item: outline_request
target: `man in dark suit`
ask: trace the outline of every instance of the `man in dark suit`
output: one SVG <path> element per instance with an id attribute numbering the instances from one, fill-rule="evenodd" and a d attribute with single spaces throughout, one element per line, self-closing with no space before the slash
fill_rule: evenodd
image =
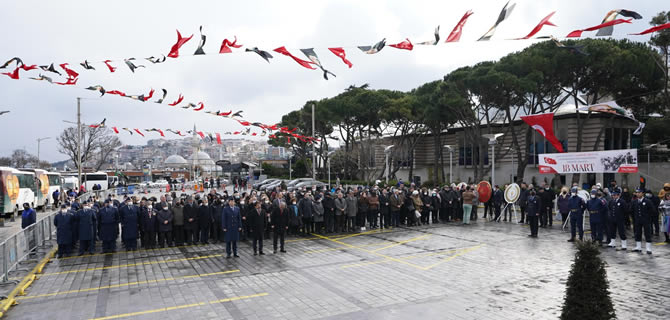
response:
<path id="1" fill-rule="evenodd" d="M 189 245 L 196 244 L 198 240 L 197 230 L 198 226 L 198 208 L 194 202 L 193 198 L 189 197 L 183 211 L 184 219 L 184 229 L 186 236 L 186 244 Z"/>
<path id="2" fill-rule="evenodd" d="M 289 218 L 289 212 L 286 207 L 286 202 L 281 202 L 279 206 L 274 209 L 271 216 L 271 220 L 273 232 L 273 252 L 276 253 L 277 251 L 277 243 L 279 238 L 280 246 L 280 250 L 282 253 L 286 253 L 284 245 L 285 241 L 285 235 L 288 228 Z"/>
<path id="3" fill-rule="evenodd" d="M 223 230 L 225 233 L 224 239 L 226 243 L 226 248 L 227 258 L 230 258 L 232 252 L 236 258 L 240 256 L 237 255 L 237 243 L 240 238 L 240 233 L 242 230 L 242 219 L 239 206 L 237 207 L 234 199 L 229 199 L 229 206 L 224 208 L 223 217 Z"/>
<path id="4" fill-rule="evenodd" d="M 503 205 L 504 199 L 504 194 L 502 190 L 500 190 L 499 186 L 495 185 L 493 196 L 493 201 L 495 216 L 494 221 L 498 221 L 500 217 L 501 213 L 501 206 Z"/>
<path id="5" fill-rule="evenodd" d="M 267 224 L 266 213 L 265 209 L 262 208 L 261 202 L 254 202 L 254 208 L 248 214 L 247 219 L 250 229 L 252 239 L 253 243 L 253 256 L 258 255 L 256 254 L 264 255 L 263 248 L 263 238 L 265 229 Z"/>

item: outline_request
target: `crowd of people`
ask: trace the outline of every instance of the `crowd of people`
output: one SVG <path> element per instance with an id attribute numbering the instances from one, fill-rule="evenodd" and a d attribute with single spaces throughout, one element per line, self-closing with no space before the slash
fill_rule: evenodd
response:
<path id="1" fill-rule="evenodd" d="M 77 245 L 79 255 L 95 252 L 95 240 L 102 241 L 102 252 L 115 252 L 119 235 L 125 250 L 150 249 L 195 244 L 226 243 L 227 257 L 238 257 L 237 242 L 251 240 L 254 255 L 263 255 L 263 241 L 272 238 L 273 253 L 285 252 L 285 235 L 308 236 L 314 233 L 327 234 L 441 223 L 459 223 L 467 226 L 479 218 L 480 205 L 483 205 L 482 218 L 499 222 L 513 221 L 513 208 L 505 201 L 503 190 L 495 185 L 490 200 L 480 203 L 476 185 L 447 185 L 441 188 L 424 188 L 400 183 L 395 186 L 383 186 L 348 188 L 337 187 L 330 190 L 316 190 L 304 189 L 288 192 L 278 187 L 273 190 L 228 193 L 210 189 L 208 193 L 185 194 L 167 193 L 157 198 L 126 197 L 120 200 L 111 195 L 106 199 L 90 199 L 82 203 L 72 199 L 63 203 L 54 221 L 57 228 L 58 256 L 69 255 Z M 636 244 L 634 251 L 642 251 L 641 240 L 643 235 L 647 243 L 646 251 L 651 254 L 652 233 L 657 236 L 662 229 L 668 243 L 668 228 L 670 224 L 670 184 L 666 184 L 658 197 L 647 190 L 638 189 L 632 194 L 625 188 L 619 188 L 614 181 L 608 189 L 597 185 L 590 192 L 591 199 L 585 200 L 579 196 L 577 187 L 564 188 L 557 194 L 546 184 L 539 188 L 522 182 L 519 198 L 515 203 L 521 210 L 519 223 L 530 224 L 531 237 L 537 237 L 539 228 L 552 227 L 554 221 L 569 222 L 571 237 L 568 241 L 582 240 L 584 213 L 588 212 L 592 239 L 607 246 L 615 247 L 617 234 L 621 240 L 621 249 L 627 249 L 626 232 L 633 225 Z M 659 226 L 659 213 L 664 217 Z M 554 212 L 554 200 L 558 209 Z"/>

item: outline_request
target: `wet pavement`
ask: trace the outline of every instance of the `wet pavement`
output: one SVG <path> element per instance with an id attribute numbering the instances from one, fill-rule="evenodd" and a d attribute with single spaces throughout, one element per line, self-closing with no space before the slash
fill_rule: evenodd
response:
<path id="1" fill-rule="evenodd" d="M 539 239 L 528 238 L 528 227 L 512 223 L 485 222 L 481 220 L 471 225 L 441 224 L 419 227 L 369 231 L 355 234 L 315 235 L 304 238 L 289 238 L 286 247 L 288 252 L 273 254 L 271 240 L 265 240 L 265 256 L 253 256 L 250 243 L 240 242 L 240 258 L 225 259 L 225 245 L 215 244 L 54 259 L 13 308 L 6 315 L 8 319 L 277 319 L 558 319 L 566 280 L 575 251 L 574 246 L 564 241 L 569 237 L 555 225 L 553 229 L 540 229 Z M 652 256 L 603 248 L 613 300 L 619 319 L 669 319 L 670 246 L 657 242 Z"/>

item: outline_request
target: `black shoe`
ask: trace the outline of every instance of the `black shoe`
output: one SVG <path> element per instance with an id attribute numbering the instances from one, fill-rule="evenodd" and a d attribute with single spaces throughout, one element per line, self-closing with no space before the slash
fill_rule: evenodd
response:
<path id="1" fill-rule="evenodd" d="M 535 236 L 531 234 L 529 235 L 527 236 L 529 237 L 533 237 Z"/>
<path id="2" fill-rule="evenodd" d="M 253 256 L 257 256 L 257 252 L 255 252 L 254 251 Z"/>
<path id="3" fill-rule="evenodd" d="M 226 258 L 227 259 L 231 258 L 231 256 L 229 255 L 227 255 Z"/>
<path id="4" fill-rule="evenodd" d="M 568 240 L 566 241 L 568 242 L 574 242 L 575 240 L 576 239 L 572 238 Z"/>
<path id="5" fill-rule="evenodd" d="M 259 254 L 260 255 L 265 255 L 264 252 L 261 251 Z"/>
<path id="6" fill-rule="evenodd" d="M 288 251 L 281 249 L 283 250 L 280 250 L 281 253 L 285 253 Z"/>
<path id="7" fill-rule="evenodd" d="M 236 258 L 238 258 L 240 257 L 236 254 L 234 254 L 235 259 Z"/>
<path id="8" fill-rule="evenodd" d="M 276 248 L 274 251 L 273 249 L 273 254 L 276 254 L 277 252 Z"/>

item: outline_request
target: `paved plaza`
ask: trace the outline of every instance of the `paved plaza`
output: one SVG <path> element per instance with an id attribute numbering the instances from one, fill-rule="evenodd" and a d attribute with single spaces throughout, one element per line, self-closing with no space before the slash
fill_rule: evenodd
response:
<path id="1" fill-rule="evenodd" d="M 240 243 L 240 258 L 225 259 L 225 245 L 215 244 L 53 259 L 26 293 L 6 315 L 10 319 L 317 319 L 558 319 L 566 281 L 575 250 L 573 245 L 564 241 L 569 237 L 555 224 L 553 229 L 540 229 L 539 239 L 528 238 L 528 227 L 512 223 L 485 222 L 480 219 L 472 225 L 442 224 L 410 228 L 398 228 L 328 236 L 314 235 L 304 238 L 289 238 L 286 247 L 288 252 L 273 254 L 271 241 L 265 240 L 265 256 L 253 256 L 249 243 Z M 607 262 L 610 288 L 619 319 L 669 319 L 670 245 L 655 243 L 653 256 L 604 248 L 602 255 Z"/>

